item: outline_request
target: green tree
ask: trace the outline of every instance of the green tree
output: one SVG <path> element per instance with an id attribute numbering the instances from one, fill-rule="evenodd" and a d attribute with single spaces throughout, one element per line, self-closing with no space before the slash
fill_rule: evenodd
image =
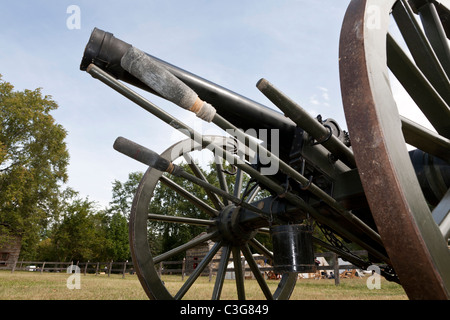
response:
<path id="1" fill-rule="evenodd" d="M 128 179 L 124 182 L 117 180 L 113 181 L 112 194 L 112 200 L 110 203 L 110 207 L 106 210 L 111 217 L 111 221 L 114 216 L 118 222 L 120 215 L 125 218 L 127 223 L 131 209 L 132 202 L 138 186 L 143 176 L 144 172 L 132 172 L 128 175 Z M 119 227 L 111 222 L 110 228 L 117 228 L 113 233 L 112 229 L 109 233 L 110 237 L 109 250 L 114 256 L 115 252 L 123 252 L 125 255 L 125 236 L 126 238 L 127 248 L 129 248 L 128 231 L 128 223 L 126 231 L 123 226 Z M 148 238 L 150 239 L 149 244 L 153 253 L 156 254 L 160 252 L 161 246 L 161 240 L 159 233 L 156 229 L 156 224 L 149 221 Z M 116 240 L 111 241 L 112 235 L 114 233 Z M 129 249 L 127 254 L 130 255 Z M 117 249 L 113 247 L 117 245 Z"/>
<path id="2" fill-rule="evenodd" d="M 127 218 L 118 212 L 116 212 L 110 217 L 106 234 L 106 238 L 108 243 L 108 260 L 123 261 L 130 260 L 131 258 L 129 246 L 128 231 L 128 225 Z"/>
<path id="3" fill-rule="evenodd" d="M 22 236 L 22 255 L 32 254 L 39 239 L 39 232 L 46 224 L 57 199 L 60 183 L 67 181 L 67 168 L 69 157 L 64 140 L 67 134 L 64 128 L 56 122 L 50 113 L 58 108 L 57 103 L 49 96 L 43 96 L 40 89 L 33 90 L 15 91 L 13 85 L 2 80 L 0 75 L 0 222 L 1 228 L 0 233 L 0 241 L 9 234 Z"/>
<path id="4" fill-rule="evenodd" d="M 68 188 L 61 192 L 59 201 L 51 220 L 46 229 L 42 231 L 42 239 L 39 243 L 36 256 L 38 260 L 69 261 L 108 261 L 112 260 L 117 261 L 121 261 L 130 260 L 130 254 L 128 236 L 128 227 L 127 218 L 123 216 L 120 212 L 111 213 L 109 209 L 101 210 L 97 210 L 97 206 L 95 202 L 85 199 L 80 198 L 78 193 L 72 189 Z"/>
<path id="5" fill-rule="evenodd" d="M 57 261 L 73 261 L 102 260 L 107 258 L 107 226 L 108 220 L 105 211 L 96 211 L 96 203 L 87 199 L 81 199 L 75 191 L 61 202 L 61 209 L 58 221 L 54 222 L 49 233 L 49 240 L 42 240 L 41 245 L 42 253 L 48 254 Z"/>
<path id="6" fill-rule="evenodd" d="M 108 258 L 117 261 L 123 261 L 132 259 L 129 247 L 128 230 L 128 219 L 133 198 L 143 174 L 142 172 L 133 172 L 128 175 L 128 179 L 124 182 L 117 180 L 114 181 L 112 185 L 112 200 L 106 210 L 109 218 L 109 223 L 107 232 L 108 252 Z"/>
<path id="7" fill-rule="evenodd" d="M 131 209 L 131 205 L 139 183 L 143 176 L 143 172 L 133 172 L 129 174 L 127 181 L 123 182 L 116 180 L 113 182 L 112 193 L 112 200 L 110 203 L 110 207 L 108 210 L 111 212 L 120 212 L 123 216 L 128 217 Z"/>

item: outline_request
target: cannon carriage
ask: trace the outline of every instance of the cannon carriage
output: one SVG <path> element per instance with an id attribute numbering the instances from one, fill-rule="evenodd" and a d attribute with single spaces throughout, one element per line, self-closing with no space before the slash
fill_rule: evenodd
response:
<path id="1" fill-rule="evenodd" d="M 385 278 L 401 283 L 410 299 L 450 299 L 450 255 L 448 244 L 450 233 L 450 121 L 450 53 L 448 39 L 450 35 L 450 10 L 436 0 L 353 0 L 349 5 L 342 26 L 339 52 L 340 80 L 348 133 L 333 119 L 314 118 L 266 79 L 258 80 L 257 87 L 281 112 L 276 111 L 144 52 L 102 30 L 94 29 L 84 52 L 80 68 L 187 136 L 160 154 L 120 136 L 113 145 L 116 150 L 149 166 L 138 187 L 130 215 L 130 245 L 136 272 L 145 291 L 150 299 L 182 299 L 220 249 L 221 257 L 212 291 L 212 299 L 220 299 L 229 258 L 234 262 L 237 299 L 245 299 L 245 284 L 241 263 L 241 254 L 245 257 L 266 299 L 288 299 L 296 283 L 297 273 L 314 271 L 313 243 L 332 251 L 363 270 L 376 263 Z M 176 294 L 169 291 L 159 277 L 156 264 L 206 241 L 215 243 Z M 186 243 L 156 257 L 151 255 L 147 226 L 148 220 L 203 226 L 205 232 Z M 131 89 L 127 84 L 138 87 L 168 100 L 228 132 L 227 136 L 204 136 Z M 149 204 L 159 183 L 173 189 L 207 218 L 193 218 L 149 213 Z M 395 76 L 435 129 L 429 129 L 400 115 L 391 88 L 389 77 Z M 275 291 L 270 289 L 252 255 L 252 250 L 266 256 L 282 276 Z M 220 186 L 209 183 L 193 158 L 204 152 L 214 160 L 214 171 Z M 209 202 L 200 199 L 175 182 L 174 176 L 205 189 Z M 354 243 L 368 252 L 369 260 L 353 255 L 339 239 Z M 270 233 L 274 250 L 269 250 L 254 237 L 259 233 Z M 403 46 L 388 31 L 393 21 L 397 25 Z M 312 236 L 312 228 L 320 228 L 327 241 Z M 189 165 L 190 171 L 176 164 L 183 158 Z M 236 169 L 232 174 L 224 168 L 225 164 Z M 232 189 L 225 181 L 232 178 Z"/>

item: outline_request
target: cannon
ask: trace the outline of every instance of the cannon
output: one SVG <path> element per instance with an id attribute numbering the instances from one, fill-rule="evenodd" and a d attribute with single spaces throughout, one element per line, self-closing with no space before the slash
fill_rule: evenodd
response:
<path id="1" fill-rule="evenodd" d="M 230 256 L 234 264 L 237 299 L 246 299 L 246 294 L 241 255 L 245 257 L 266 299 L 288 299 L 296 285 L 297 273 L 315 271 L 313 244 L 332 251 L 363 270 L 376 263 L 385 279 L 400 283 L 410 299 L 450 299 L 450 255 L 448 243 L 450 232 L 450 53 L 448 39 L 450 35 L 450 10 L 437 0 L 351 0 L 345 15 L 340 36 L 339 57 L 341 91 L 348 132 L 344 131 L 335 120 L 312 116 L 266 79 L 259 80 L 256 86 L 281 113 L 144 52 L 100 29 L 94 29 L 84 52 L 80 68 L 188 137 L 159 154 L 121 136 L 113 143 L 116 150 L 148 166 L 135 195 L 129 221 L 130 246 L 135 269 L 143 288 L 150 299 L 182 299 L 219 251 L 221 256 L 211 294 L 213 299 L 220 299 Z M 158 275 L 158 263 L 207 241 L 212 245 L 182 286 L 174 292 L 168 290 Z M 156 256 L 151 255 L 147 228 L 148 220 L 199 226 L 205 231 L 184 244 Z M 143 89 L 194 113 L 202 120 L 213 123 L 230 134 L 223 136 L 206 136 L 197 132 L 133 90 L 130 85 Z M 160 183 L 175 191 L 202 214 L 195 217 L 151 213 L 149 207 L 154 191 Z M 401 115 L 392 92 L 391 80 L 394 76 L 431 124 L 431 129 Z M 277 287 L 272 290 L 261 273 L 252 252 L 262 253 L 281 276 Z M 214 161 L 213 169 L 219 185 L 209 183 L 193 158 L 200 153 L 207 153 Z M 200 199 L 177 183 L 178 178 L 204 189 L 208 199 Z M 350 242 L 368 251 L 368 259 L 353 254 L 347 247 Z M 271 251 L 254 237 L 261 233 L 270 234 L 273 247 Z M 326 241 L 313 236 L 313 228 L 319 228 L 325 236 Z M 389 29 L 394 23 L 400 34 L 396 38 Z M 178 163 L 183 158 L 190 169 Z"/>

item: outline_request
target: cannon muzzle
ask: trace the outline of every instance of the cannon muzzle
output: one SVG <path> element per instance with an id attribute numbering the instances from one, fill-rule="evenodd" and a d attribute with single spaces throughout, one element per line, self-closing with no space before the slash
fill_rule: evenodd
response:
<path id="1" fill-rule="evenodd" d="M 198 76 L 146 53 L 153 60 L 193 90 L 201 100 L 206 101 L 213 106 L 220 115 L 243 130 L 254 129 L 279 129 L 280 135 L 280 153 L 286 160 L 289 154 L 295 132 L 296 124 L 281 113 Z M 95 28 L 86 46 L 80 67 L 84 72 L 88 67 L 92 63 L 104 70 L 116 78 L 123 81 L 157 95 L 162 96 L 160 92 L 156 91 L 124 69 L 121 64 L 122 59 L 132 45 L 114 37 L 112 33 Z"/>

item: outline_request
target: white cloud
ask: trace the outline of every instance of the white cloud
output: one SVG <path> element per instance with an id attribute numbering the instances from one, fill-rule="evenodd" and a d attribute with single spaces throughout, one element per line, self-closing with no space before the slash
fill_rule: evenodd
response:
<path id="1" fill-rule="evenodd" d="M 318 88 L 321 92 L 322 94 L 321 95 L 324 100 L 325 101 L 329 101 L 329 96 L 328 89 L 324 87 L 318 87 Z"/>
<path id="2" fill-rule="evenodd" d="M 328 107 L 330 106 L 329 101 L 330 101 L 329 90 L 326 88 L 321 86 L 317 86 L 319 87 L 316 87 L 316 91 L 319 90 L 319 93 L 313 94 L 313 95 L 309 97 L 309 103 L 315 106 Z"/>
<path id="3" fill-rule="evenodd" d="M 320 103 L 318 99 L 317 100 L 317 95 L 314 95 L 309 98 L 309 102 L 314 105 L 319 105 Z"/>

